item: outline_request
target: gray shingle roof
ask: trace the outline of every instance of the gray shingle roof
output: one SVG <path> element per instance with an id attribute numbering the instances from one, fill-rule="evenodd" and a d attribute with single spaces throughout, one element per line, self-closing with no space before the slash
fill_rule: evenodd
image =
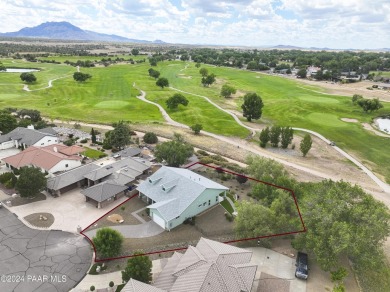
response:
<path id="1" fill-rule="evenodd" d="M 207 189 L 216 189 L 221 191 L 228 190 L 228 188 L 187 169 L 176 168 L 163 166 L 145 181 L 139 185 L 137 189 L 157 203 L 147 207 L 152 208 L 156 208 L 163 217 L 168 221 L 178 216 L 200 195 Z M 163 204 L 160 202 L 166 202 Z M 171 199 L 176 199 L 175 201 Z"/>
<path id="2" fill-rule="evenodd" d="M 95 164 L 91 163 L 86 165 L 85 165 L 63 173 L 56 176 L 57 177 L 49 178 L 47 181 L 47 186 L 48 188 L 56 191 L 84 179 L 84 175 L 90 172 L 99 168 L 99 166 Z"/>
<path id="3" fill-rule="evenodd" d="M 88 188 L 81 191 L 81 193 L 90 198 L 98 202 L 102 202 L 112 197 L 117 194 L 122 192 L 127 189 L 127 187 L 122 185 L 119 185 L 112 181 L 107 181 L 103 182 Z"/>
<path id="4" fill-rule="evenodd" d="M 93 181 L 95 181 L 101 179 L 110 175 L 120 170 L 126 172 L 126 168 L 128 170 L 127 171 L 137 175 L 136 176 L 140 175 L 144 171 L 150 167 L 146 162 L 144 163 L 135 159 L 129 157 L 124 159 L 102 167 L 85 175 L 85 177 Z"/>
<path id="5" fill-rule="evenodd" d="M 0 143 L 1 143 L 13 140 L 18 140 L 19 142 L 27 145 L 30 146 L 34 144 L 46 136 L 56 137 L 56 135 L 47 133 L 48 132 L 43 132 L 39 130 L 29 129 L 21 127 L 17 127 L 12 131 L 7 134 L 0 136 Z"/>
<path id="6" fill-rule="evenodd" d="M 120 155 L 122 157 L 131 157 L 136 156 L 140 154 L 142 150 L 140 148 L 136 148 L 130 147 L 118 152 L 113 154 L 113 156 L 118 155 Z"/>

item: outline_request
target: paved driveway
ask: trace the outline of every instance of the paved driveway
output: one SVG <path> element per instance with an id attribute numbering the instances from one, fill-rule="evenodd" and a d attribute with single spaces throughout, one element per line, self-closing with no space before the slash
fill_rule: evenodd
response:
<path id="1" fill-rule="evenodd" d="M 96 208 L 95 206 L 89 203 L 85 202 L 85 196 L 81 194 L 79 189 L 75 189 L 64 194 L 59 197 L 55 198 L 47 194 L 47 200 L 32 203 L 20 206 L 14 206 L 9 208 L 13 213 L 17 214 L 19 218 L 23 218 L 28 215 L 35 213 L 45 212 L 50 213 L 54 216 L 54 222 L 50 229 L 54 229 L 72 232 L 77 232 L 77 226 L 81 226 L 82 230 L 98 219 L 113 208 L 127 199 L 126 197 L 123 197 L 101 209 Z"/>
<path id="2" fill-rule="evenodd" d="M 34 230 L 26 226 L 13 214 L 4 208 L 0 208 L 0 291 L 30 292 L 34 291 L 45 292 L 69 291 L 72 288 L 84 277 L 90 267 L 92 259 L 92 251 L 90 246 L 86 239 L 80 235 L 59 231 Z"/>
<path id="3" fill-rule="evenodd" d="M 265 273 L 272 276 L 283 279 L 287 280 L 289 283 L 289 292 L 306 292 L 306 282 L 295 278 L 295 259 L 289 257 L 268 249 L 260 247 L 245 248 L 253 252 L 251 262 L 257 264 L 258 266 L 255 279 L 254 284 L 252 291 L 256 291 L 260 281 L 263 281 L 264 275 L 262 278 L 260 273 Z M 276 287 L 272 290 L 277 291 L 277 285 Z M 276 285 L 278 281 L 274 281 Z"/>

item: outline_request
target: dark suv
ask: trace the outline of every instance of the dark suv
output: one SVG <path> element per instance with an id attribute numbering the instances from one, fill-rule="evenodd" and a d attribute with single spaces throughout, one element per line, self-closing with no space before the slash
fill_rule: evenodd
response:
<path id="1" fill-rule="evenodd" d="M 308 277 L 308 257 L 306 253 L 298 252 L 297 258 L 296 261 L 296 266 L 295 277 L 306 280 Z"/>

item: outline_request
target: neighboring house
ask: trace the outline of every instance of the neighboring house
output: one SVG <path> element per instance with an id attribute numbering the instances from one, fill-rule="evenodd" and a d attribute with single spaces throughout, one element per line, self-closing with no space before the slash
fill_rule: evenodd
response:
<path id="1" fill-rule="evenodd" d="M 257 269 L 257 265 L 250 263 L 252 252 L 226 244 L 203 238 L 201 238 L 195 248 L 190 245 L 184 254 L 175 252 L 172 257 L 167 260 L 160 273 L 154 281 L 153 286 L 139 283 L 139 281 L 132 280 L 127 283 L 122 291 L 133 292 L 133 291 L 142 292 L 184 292 L 213 292 L 217 291 L 224 292 L 250 292 L 253 284 Z"/>
<path id="2" fill-rule="evenodd" d="M 88 164 L 58 175 L 52 178 L 48 179 L 47 186 L 47 191 L 53 195 L 58 196 L 77 187 L 90 187 L 101 183 L 107 181 L 114 183 L 121 186 L 126 186 L 126 190 L 132 188 L 135 180 L 139 178 L 143 174 L 145 174 L 150 167 L 150 163 L 146 161 L 133 158 L 128 158 L 103 166 L 99 166 L 93 163 Z M 86 200 L 89 200 L 86 194 Z"/>
<path id="3" fill-rule="evenodd" d="M 49 146 L 41 147 L 32 146 L 17 154 L 4 158 L 3 160 L 8 168 L 15 169 L 19 169 L 25 166 L 31 166 L 39 168 L 44 172 L 45 170 L 50 174 L 66 171 L 81 166 L 82 157 L 78 155 L 80 153 L 85 150 L 82 147 L 74 146 L 69 147 L 64 145 L 54 144 Z"/>
<path id="4" fill-rule="evenodd" d="M 219 195 L 226 192 L 228 188 L 187 169 L 177 168 L 163 166 L 146 180 L 140 184 L 137 188 L 140 197 L 149 204 L 150 215 L 153 221 L 168 231 L 182 224 L 185 220 L 193 217 L 207 210 L 215 205 L 219 204 Z"/>
<path id="5" fill-rule="evenodd" d="M 22 147 L 26 148 L 32 146 L 41 147 L 50 145 L 55 144 L 59 142 L 57 135 L 53 133 L 52 128 L 48 128 L 37 130 L 28 128 L 18 127 L 12 131 L 4 135 L 0 135 L 0 150 L 5 149 Z"/>
<path id="6" fill-rule="evenodd" d="M 110 180 L 98 184 L 88 188 L 81 191 L 81 194 L 85 195 L 86 201 L 95 204 L 97 208 L 101 208 L 107 205 L 112 201 L 114 201 L 124 196 L 128 188 L 126 185 L 121 185 L 112 180 Z"/>
<path id="7" fill-rule="evenodd" d="M 316 75 L 319 70 L 320 72 L 321 68 L 319 67 L 311 66 L 307 68 L 307 77 L 311 77 Z"/>
<path id="8" fill-rule="evenodd" d="M 123 150 L 113 154 L 112 156 L 115 158 L 121 158 L 132 157 L 139 156 L 141 152 L 141 150 L 142 149 L 138 148 L 129 147 Z"/>

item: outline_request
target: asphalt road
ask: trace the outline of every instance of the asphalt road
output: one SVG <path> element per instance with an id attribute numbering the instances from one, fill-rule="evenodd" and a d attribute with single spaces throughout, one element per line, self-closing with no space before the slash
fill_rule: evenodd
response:
<path id="1" fill-rule="evenodd" d="M 66 292 L 73 288 L 86 274 L 92 262 L 92 251 L 88 242 L 83 236 L 61 231 L 49 230 L 51 231 L 31 229 L 25 225 L 12 213 L 3 207 L 0 210 L 0 291 L 30 292 L 34 291 L 45 292 Z"/>

